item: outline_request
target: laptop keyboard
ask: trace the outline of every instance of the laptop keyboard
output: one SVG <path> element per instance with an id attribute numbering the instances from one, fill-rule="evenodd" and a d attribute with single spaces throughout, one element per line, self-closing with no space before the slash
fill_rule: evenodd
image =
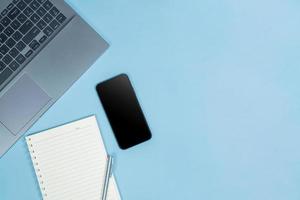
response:
<path id="1" fill-rule="evenodd" d="M 67 18 L 48 0 L 13 0 L 0 14 L 0 86 L 8 79 L 9 79 L 23 67 L 26 60 L 30 58 L 32 55 L 46 44 L 50 37 L 62 24 Z"/>

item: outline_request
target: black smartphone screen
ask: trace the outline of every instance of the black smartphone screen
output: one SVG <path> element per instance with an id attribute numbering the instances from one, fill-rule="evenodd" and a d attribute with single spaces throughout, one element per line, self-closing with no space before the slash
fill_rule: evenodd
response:
<path id="1" fill-rule="evenodd" d="M 121 149 L 126 149 L 150 139 L 151 137 L 151 133 L 132 86 L 127 75 L 126 74 L 122 74 L 117 76 L 98 84 L 96 88 L 98 94 L 115 136 L 119 145 Z"/>

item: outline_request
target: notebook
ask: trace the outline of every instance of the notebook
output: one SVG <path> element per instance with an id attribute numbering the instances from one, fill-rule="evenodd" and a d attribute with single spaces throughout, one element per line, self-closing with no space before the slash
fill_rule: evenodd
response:
<path id="1" fill-rule="evenodd" d="M 26 137 L 27 144 L 31 157 L 43 199 L 56 200 L 81 200 L 85 199 L 94 200 L 101 200 L 106 168 L 107 156 L 105 148 L 98 126 L 95 116 L 92 116 L 54 128 L 32 135 Z M 107 197 L 108 200 L 119 200 L 121 199 L 113 174 L 110 179 Z"/>

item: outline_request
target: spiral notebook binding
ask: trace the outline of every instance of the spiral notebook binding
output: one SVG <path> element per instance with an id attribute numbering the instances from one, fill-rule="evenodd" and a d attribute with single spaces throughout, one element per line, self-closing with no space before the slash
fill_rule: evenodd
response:
<path id="1" fill-rule="evenodd" d="M 33 164 L 35 169 L 38 181 L 40 185 L 40 187 L 42 191 L 43 196 L 46 197 L 47 197 L 47 194 L 46 189 L 44 185 L 43 177 L 41 173 L 41 171 L 39 167 L 39 162 L 38 164 L 37 158 L 35 154 L 34 148 L 32 144 L 31 142 L 30 144 L 31 138 L 28 138 L 28 143 L 31 155 L 33 160 Z"/>

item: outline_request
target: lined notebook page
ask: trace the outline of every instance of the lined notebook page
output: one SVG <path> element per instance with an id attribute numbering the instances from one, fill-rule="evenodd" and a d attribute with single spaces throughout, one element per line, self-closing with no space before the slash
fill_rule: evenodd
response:
<path id="1" fill-rule="evenodd" d="M 51 200 L 81 200 L 85 199 L 94 200 L 101 200 L 106 168 L 107 156 L 105 148 L 98 126 L 95 115 L 87 118 L 80 120 L 58 127 L 51 129 L 32 135 L 26 137 L 26 141 L 29 149 L 43 198 Z M 110 180 L 107 198 L 109 200 L 121 200 L 113 175 Z"/>

